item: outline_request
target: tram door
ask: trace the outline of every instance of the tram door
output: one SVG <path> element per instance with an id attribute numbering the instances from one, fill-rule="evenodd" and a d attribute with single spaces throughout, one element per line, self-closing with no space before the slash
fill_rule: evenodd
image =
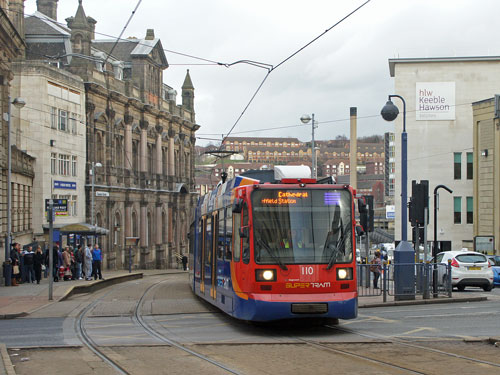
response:
<path id="1" fill-rule="evenodd" d="M 204 221 L 204 238 L 202 256 L 203 261 L 202 264 L 202 277 L 201 290 L 206 296 L 209 290 L 211 296 L 212 294 L 212 276 L 213 270 L 212 266 L 213 260 L 213 232 L 214 221 L 212 216 L 207 216 Z"/>
<path id="2" fill-rule="evenodd" d="M 210 263 L 211 275 L 210 296 L 214 299 L 216 299 L 216 288 L 217 266 L 217 257 L 219 237 L 219 216 L 218 212 L 214 212 L 212 219 L 212 231 L 213 235 L 212 248 L 211 265 Z"/>

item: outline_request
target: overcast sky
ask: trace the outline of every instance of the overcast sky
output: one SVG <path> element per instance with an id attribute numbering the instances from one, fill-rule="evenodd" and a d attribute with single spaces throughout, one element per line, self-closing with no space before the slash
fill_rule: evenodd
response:
<path id="1" fill-rule="evenodd" d="M 255 99 L 230 135 L 268 137 L 292 136 L 307 142 L 311 137 L 311 126 L 301 125 L 300 116 L 314 113 L 319 124 L 315 139 L 332 139 L 339 135 L 349 136 L 349 107 L 358 107 L 358 137 L 393 131 L 393 125 L 382 120 L 379 113 L 389 94 L 393 93 L 393 80 L 389 74 L 388 59 L 396 57 L 439 57 L 500 55 L 497 26 L 500 4 L 499 0 L 372 0 L 368 4 L 289 60 L 271 72 Z M 244 64 L 225 67 L 190 58 L 174 53 L 178 52 L 226 64 L 246 59 L 275 66 L 329 28 L 362 4 L 363 0 L 342 1 L 336 0 L 212 0 L 143 0 L 123 36 L 143 38 L 148 28 L 154 29 L 156 37 L 160 38 L 170 66 L 164 73 L 164 82 L 178 90 L 178 104 L 185 73 L 188 68 L 195 88 L 196 121 L 200 126 L 197 144 L 207 144 L 209 138 L 221 139 L 233 126 L 266 75 L 268 70 Z M 97 20 L 96 32 L 115 36 L 119 35 L 139 0 L 82 0 L 86 14 Z M 76 14 L 78 0 L 58 0 L 58 22 Z M 25 0 L 25 13 L 30 14 L 36 10 L 36 0 Z M 278 127 L 287 128 L 262 131 L 257 130 Z M 107 37 L 96 35 L 98 39 Z"/>

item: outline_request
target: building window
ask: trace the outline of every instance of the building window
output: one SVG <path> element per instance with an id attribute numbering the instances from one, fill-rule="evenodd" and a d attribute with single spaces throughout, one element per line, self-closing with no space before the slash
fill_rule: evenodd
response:
<path id="1" fill-rule="evenodd" d="M 59 130 L 64 131 L 68 131 L 68 127 L 67 120 L 68 115 L 66 111 L 62 110 L 59 110 Z"/>
<path id="2" fill-rule="evenodd" d="M 77 197 L 76 195 L 72 195 L 71 197 L 71 201 L 68 202 L 68 203 L 70 210 L 70 215 L 73 216 L 77 216 Z"/>
<path id="3" fill-rule="evenodd" d="M 454 197 L 454 223 L 457 224 L 461 224 L 461 210 L 462 198 L 460 197 Z"/>
<path id="4" fill-rule="evenodd" d="M 454 153 L 454 179 L 457 180 L 461 179 L 461 153 Z"/>
<path id="5" fill-rule="evenodd" d="M 473 154 L 472 152 L 468 152 L 467 155 L 467 178 L 468 180 L 472 180 L 473 178 Z"/>
<path id="6" fill-rule="evenodd" d="M 467 216 L 466 220 L 467 224 L 473 224 L 473 197 L 468 197 L 466 198 L 467 212 Z"/>
<path id="7" fill-rule="evenodd" d="M 55 153 L 51 153 L 51 174 L 53 175 L 57 174 L 57 154 Z"/>
<path id="8" fill-rule="evenodd" d="M 59 174 L 64 176 L 68 176 L 70 173 L 70 159 L 69 155 L 59 154 L 59 160 L 58 158 L 59 164 Z"/>
<path id="9" fill-rule="evenodd" d="M 77 175 L 77 156 L 72 156 L 72 162 L 71 175 L 74 177 L 78 176 Z"/>
<path id="10" fill-rule="evenodd" d="M 56 107 L 51 107 L 51 114 L 50 112 L 51 120 L 51 128 L 53 129 L 57 129 L 58 125 L 57 118 L 57 112 L 58 112 Z"/>
<path id="11" fill-rule="evenodd" d="M 76 113 L 72 113 L 71 115 L 70 122 L 71 127 L 71 131 L 73 134 L 77 134 L 77 130 L 78 116 Z"/>

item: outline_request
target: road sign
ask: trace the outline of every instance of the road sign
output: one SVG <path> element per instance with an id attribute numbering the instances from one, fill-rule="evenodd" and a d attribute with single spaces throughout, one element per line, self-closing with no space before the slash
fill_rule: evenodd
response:
<path id="1" fill-rule="evenodd" d="M 109 192 L 100 191 L 96 191 L 96 196 L 103 197 L 109 197 Z"/>
<path id="2" fill-rule="evenodd" d="M 56 216 L 68 216 L 68 204 L 67 199 L 53 199 L 53 209 L 55 213 Z M 49 209 L 49 199 L 45 199 L 45 211 L 47 212 Z"/>
<path id="3" fill-rule="evenodd" d="M 386 219 L 395 219 L 395 205 L 386 205 Z"/>

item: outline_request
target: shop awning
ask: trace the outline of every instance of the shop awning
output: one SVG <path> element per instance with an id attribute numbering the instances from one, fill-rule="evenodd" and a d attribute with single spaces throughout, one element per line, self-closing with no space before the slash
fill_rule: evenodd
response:
<path id="1" fill-rule="evenodd" d="M 54 229 L 58 229 L 61 234 L 74 234 L 90 236 L 95 235 L 107 235 L 109 232 L 109 230 L 98 226 L 85 223 L 72 223 L 74 224 L 58 225 L 54 225 Z M 47 224 L 43 225 L 44 229 L 48 229 L 49 226 Z"/>

